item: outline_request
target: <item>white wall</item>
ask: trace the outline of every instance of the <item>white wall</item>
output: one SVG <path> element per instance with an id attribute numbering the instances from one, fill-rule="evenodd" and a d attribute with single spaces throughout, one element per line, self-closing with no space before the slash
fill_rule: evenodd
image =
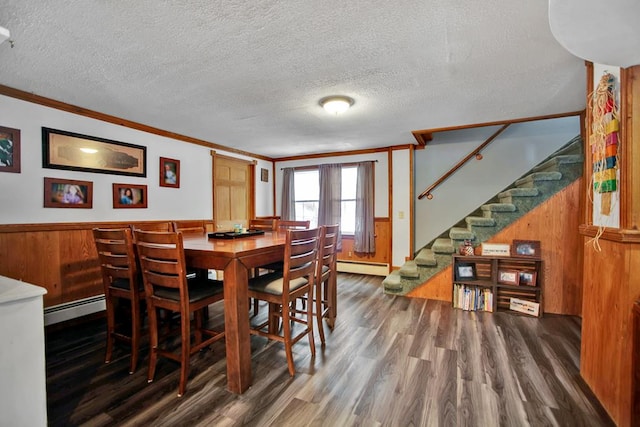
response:
<path id="1" fill-rule="evenodd" d="M 0 224 L 67 222 L 118 221 L 185 219 L 212 219 L 213 211 L 211 164 L 212 159 L 208 148 L 116 125 L 0 95 L 0 125 L 21 130 L 21 173 L 0 173 Z M 147 178 L 108 174 L 46 169 L 42 167 L 42 127 L 46 127 L 129 143 L 147 147 Z M 93 182 L 93 209 L 43 208 L 44 177 L 74 179 Z M 112 209 L 112 183 L 126 183 L 147 185 L 148 195 L 148 209 Z M 273 196 L 271 183 L 260 182 L 260 168 L 267 168 L 271 179 L 272 163 L 258 159 L 256 170 L 256 213 L 271 212 Z M 180 189 L 159 186 L 159 156 L 181 160 Z M 220 154 L 250 160 L 255 159 L 216 149 Z"/>
<path id="2" fill-rule="evenodd" d="M 479 207 L 530 169 L 580 133 L 580 117 L 569 117 L 516 124 L 512 125 L 482 151 L 483 159 L 479 161 L 472 159 L 447 180 L 433 191 L 434 198 L 430 201 L 426 198 L 418 200 L 417 196 L 469 153 L 475 149 L 499 128 L 499 126 L 440 133 L 436 134 L 434 140 L 429 142 L 424 150 L 415 150 L 415 182 L 416 188 L 415 213 L 416 251 Z"/>
<path id="3" fill-rule="evenodd" d="M 392 171 L 393 175 L 392 188 L 393 192 L 392 205 L 392 266 L 397 267 L 401 266 L 405 263 L 405 258 L 410 256 L 411 217 L 410 204 L 412 195 L 410 191 L 411 180 L 410 153 L 408 149 L 404 150 L 394 150 L 392 154 Z"/>

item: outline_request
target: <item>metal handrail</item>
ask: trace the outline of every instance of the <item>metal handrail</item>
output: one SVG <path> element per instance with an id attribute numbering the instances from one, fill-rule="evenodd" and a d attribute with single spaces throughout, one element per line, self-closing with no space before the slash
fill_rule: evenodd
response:
<path id="1" fill-rule="evenodd" d="M 511 124 L 509 123 L 504 125 L 479 146 L 466 156 L 425 190 L 418 196 L 418 200 L 427 197 L 430 201 L 433 197 L 432 191 L 452 175 L 470 159 L 475 156 L 479 160 L 483 159 L 480 151 L 483 149 L 505 130 Z"/>

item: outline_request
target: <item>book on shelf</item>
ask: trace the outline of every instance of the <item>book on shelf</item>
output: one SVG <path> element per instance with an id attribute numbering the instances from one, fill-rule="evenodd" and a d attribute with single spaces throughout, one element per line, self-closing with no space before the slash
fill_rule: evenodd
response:
<path id="1" fill-rule="evenodd" d="M 461 284 L 454 284 L 453 301 L 453 307 L 469 311 L 493 311 L 493 293 L 491 289 L 474 286 L 468 286 Z"/>

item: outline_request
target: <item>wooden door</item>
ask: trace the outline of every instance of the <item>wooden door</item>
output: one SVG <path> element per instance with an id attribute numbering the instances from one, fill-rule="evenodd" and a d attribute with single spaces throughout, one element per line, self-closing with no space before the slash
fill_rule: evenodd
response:
<path id="1" fill-rule="evenodd" d="M 243 226 L 247 228 L 249 219 L 253 217 L 254 209 L 254 186 L 253 181 L 255 165 L 251 162 L 218 155 L 213 153 L 213 182 L 214 218 L 217 230 L 232 230 L 235 223 Z"/>

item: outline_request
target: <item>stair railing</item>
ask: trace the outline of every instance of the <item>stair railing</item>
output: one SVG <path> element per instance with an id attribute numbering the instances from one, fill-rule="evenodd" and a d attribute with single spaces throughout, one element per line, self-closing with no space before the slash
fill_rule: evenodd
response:
<path id="1" fill-rule="evenodd" d="M 430 200 L 433 198 L 432 191 L 452 175 L 474 156 L 478 160 L 482 160 L 482 154 L 479 152 L 488 145 L 508 127 L 511 123 L 507 123 L 493 134 L 485 141 L 461 160 L 419 195 L 417 199 L 421 199 L 425 197 Z"/>

